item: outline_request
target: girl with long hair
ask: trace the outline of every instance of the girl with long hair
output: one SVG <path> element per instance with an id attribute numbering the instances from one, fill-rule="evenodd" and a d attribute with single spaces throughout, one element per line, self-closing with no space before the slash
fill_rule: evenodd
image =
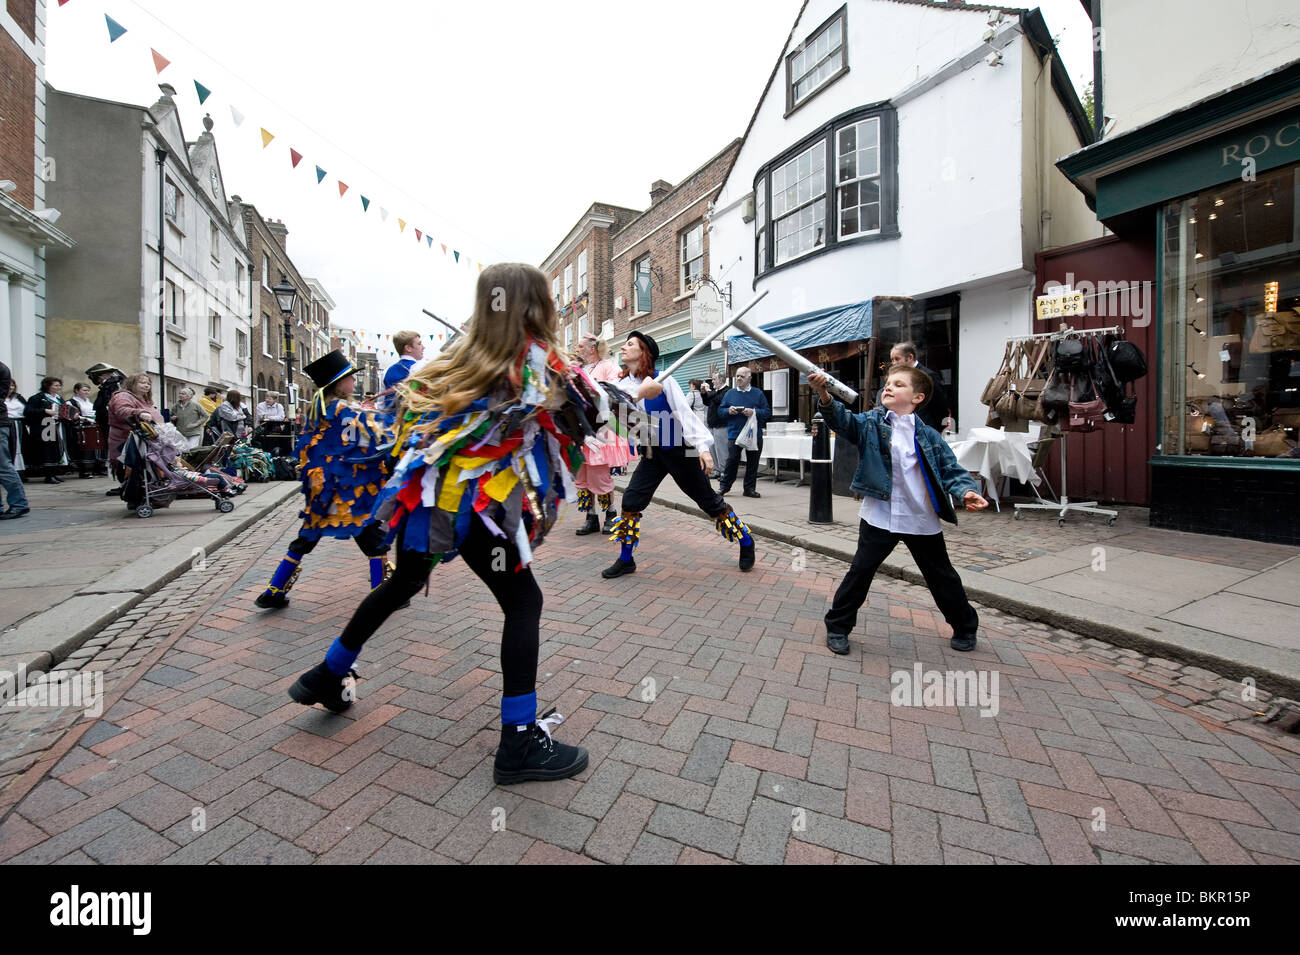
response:
<path id="1" fill-rule="evenodd" d="M 384 529 L 368 518 L 387 475 L 387 464 L 395 438 L 383 415 L 363 410 L 351 401 L 356 386 L 356 370 L 341 350 L 334 350 L 302 369 L 318 387 L 298 443 L 302 488 L 306 501 L 301 528 L 262 594 L 255 601 L 259 608 L 274 609 L 288 606 L 288 593 L 298 578 L 302 558 L 313 550 L 322 536 L 354 540 L 369 560 L 371 589 L 377 587 L 392 569 L 385 556 L 389 550 Z"/>
<path id="2" fill-rule="evenodd" d="M 495 264 L 480 272 L 473 314 L 464 336 L 398 386 L 401 459 L 374 512 L 397 545 L 396 572 L 365 598 L 320 665 L 303 675 L 289 692 L 296 701 L 341 712 L 356 698 L 353 665 L 366 641 L 398 606 L 424 587 L 434 566 L 460 556 L 487 586 L 503 611 L 501 741 L 494 762 L 494 780 L 500 784 L 568 778 L 581 772 L 589 763 L 586 750 L 554 741 L 550 732 L 564 717 L 537 713 L 536 681 L 542 594 L 529 566 L 534 552 L 557 519 L 559 502 L 577 500 L 571 473 L 582 463 L 582 446 L 608 416 L 608 401 L 582 373 L 562 360 L 555 337 L 556 314 L 545 275 L 525 264 Z"/>

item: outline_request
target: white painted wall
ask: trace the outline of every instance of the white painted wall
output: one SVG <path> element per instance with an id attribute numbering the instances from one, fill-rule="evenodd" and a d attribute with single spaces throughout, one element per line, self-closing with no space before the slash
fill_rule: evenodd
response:
<path id="1" fill-rule="evenodd" d="M 1125 131 L 1300 58 L 1300 4 L 1295 0 L 1102 0 L 1103 109 L 1116 120 L 1111 135 Z"/>
<path id="2" fill-rule="evenodd" d="M 960 343 L 959 354 L 959 392 L 957 399 L 959 432 L 965 436 L 971 428 L 984 426 L 988 409 L 978 400 L 988 380 L 996 373 L 1008 338 L 1031 333 L 1032 278 L 1025 274 L 962 290 L 959 314 Z"/>

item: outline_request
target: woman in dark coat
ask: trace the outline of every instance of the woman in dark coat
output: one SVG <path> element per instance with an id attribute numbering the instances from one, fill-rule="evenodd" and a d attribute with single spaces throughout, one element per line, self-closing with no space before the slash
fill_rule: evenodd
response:
<path id="1" fill-rule="evenodd" d="M 58 377 L 47 376 L 41 381 L 41 391 L 28 400 L 24 413 L 27 435 L 25 455 L 29 471 L 43 470 L 46 484 L 63 483 L 57 475 L 68 467 L 67 443 L 64 417 L 61 413 L 63 404 L 60 394 L 62 382 Z"/>

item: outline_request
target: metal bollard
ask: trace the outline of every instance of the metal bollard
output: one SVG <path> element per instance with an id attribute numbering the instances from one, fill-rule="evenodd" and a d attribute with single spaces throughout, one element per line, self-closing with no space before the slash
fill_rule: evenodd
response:
<path id="1" fill-rule="evenodd" d="M 830 431 L 821 413 L 814 414 L 812 425 L 812 445 L 810 489 L 809 523 L 818 524 L 833 524 L 832 509 L 832 461 L 830 455 Z"/>

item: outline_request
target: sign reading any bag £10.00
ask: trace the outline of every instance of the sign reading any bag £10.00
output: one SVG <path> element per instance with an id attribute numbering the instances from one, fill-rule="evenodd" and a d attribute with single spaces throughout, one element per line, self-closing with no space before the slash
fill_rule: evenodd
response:
<path id="1" fill-rule="evenodd" d="M 1082 291 L 1071 290 L 1066 288 L 1059 288 L 1051 294 L 1041 295 L 1036 298 L 1036 314 L 1038 320 L 1049 320 L 1085 314 L 1084 295 Z"/>

